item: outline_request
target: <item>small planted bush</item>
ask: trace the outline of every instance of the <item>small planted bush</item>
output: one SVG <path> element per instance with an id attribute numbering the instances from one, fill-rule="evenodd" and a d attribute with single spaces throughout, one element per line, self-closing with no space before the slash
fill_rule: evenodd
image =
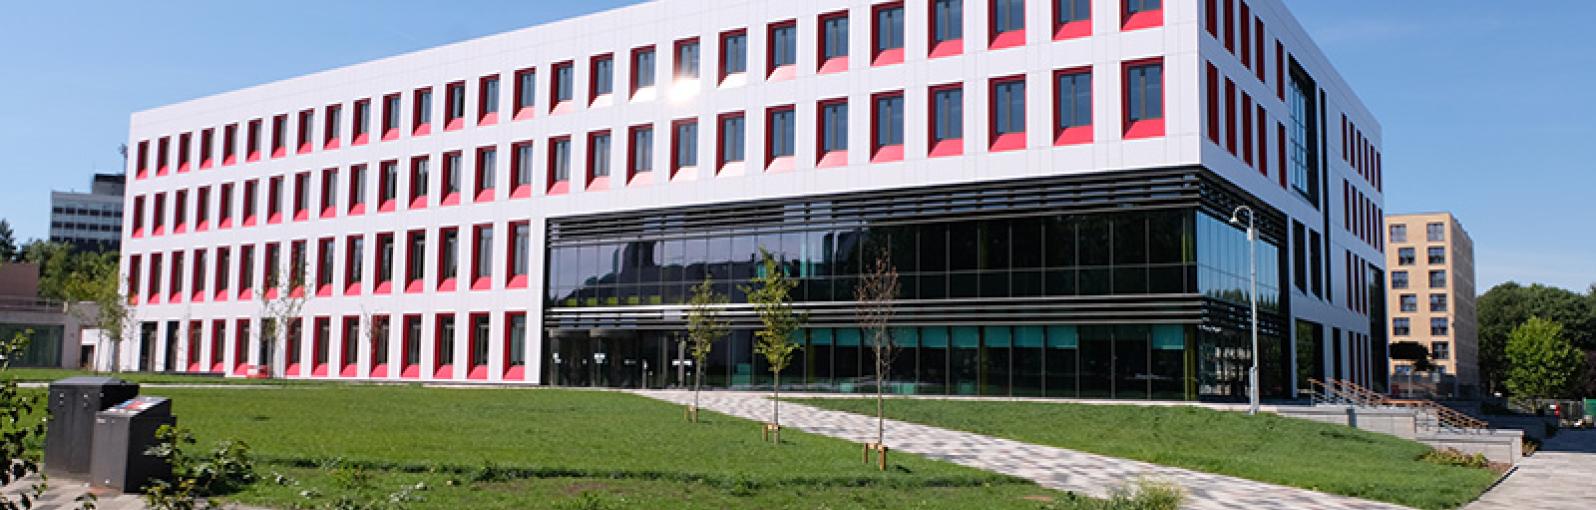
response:
<path id="1" fill-rule="evenodd" d="M 1447 448 L 1431 450 L 1422 455 L 1419 459 L 1437 465 L 1484 469 L 1489 467 L 1490 463 L 1483 453 L 1466 454 L 1455 449 Z"/>

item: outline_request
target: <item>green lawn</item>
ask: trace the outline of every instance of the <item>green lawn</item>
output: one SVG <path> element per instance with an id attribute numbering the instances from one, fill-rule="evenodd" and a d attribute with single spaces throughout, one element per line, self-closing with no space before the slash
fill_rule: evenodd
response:
<path id="1" fill-rule="evenodd" d="M 52 368 L 19 368 L 13 367 L 4 371 L 4 377 L 13 377 L 20 382 L 49 382 L 70 377 L 83 376 L 100 376 L 113 377 L 142 384 L 227 384 L 232 385 L 245 384 L 290 385 L 325 384 L 325 382 L 299 379 L 269 379 L 263 380 L 255 379 L 231 378 L 209 375 L 170 373 L 126 372 L 113 373 L 107 372 L 97 373 L 85 370 Z"/>
<path id="2" fill-rule="evenodd" d="M 329 508 L 344 502 L 387 502 L 410 486 L 407 508 L 1036 508 L 1051 503 L 1067 509 L 1094 504 L 1017 479 L 907 454 L 896 454 L 886 473 L 861 463 L 857 444 L 785 430 L 781 446 L 761 442 L 756 423 L 707 412 L 699 425 L 683 422 L 681 407 L 628 394 L 593 391 L 538 389 L 451 389 L 393 386 L 319 385 L 256 390 L 153 388 L 143 393 L 170 397 L 180 425 L 193 430 L 203 448 L 222 438 L 244 440 L 256 451 L 262 480 L 228 499 L 261 506 Z"/>
<path id="3" fill-rule="evenodd" d="M 1489 470 L 1439 466 L 1416 459 L 1431 448 L 1420 443 L 1343 427 L 1265 414 L 1256 416 L 1184 406 L 1164 407 L 1119 406 L 1029 402 L 921 400 L 891 400 L 886 408 L 890 418 L 1094 453 L 1429 509 L 1456 508 L 1478 497 L 1497 477 Z M 869 399 L 793 399 L 797 402 L 824 408 L 873 415 L 876 403 Z"/>

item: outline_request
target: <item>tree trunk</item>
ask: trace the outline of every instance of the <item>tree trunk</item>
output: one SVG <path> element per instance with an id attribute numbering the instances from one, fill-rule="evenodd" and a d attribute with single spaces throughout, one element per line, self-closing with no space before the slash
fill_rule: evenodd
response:
<path id="1" fill-rule="evenodd" d="M 119 359 L 120 353 L 120 347 L 121 339 L 116 339 L 111 342 L 111 357 L 110 364 L 112 373 L 119 373 L 120 371 Z"/>
<path id="2" fill-rule="evenodd" d="M 694 373 L 694 385 L 693 402 L 691 411 L 692 417 L 692 422 L 698 422 L 699 394 L 700 396 L 702 373 L 699 366 L 699 360 L 695 360 Z"/>
<path id="3" fill-rule="evenodd" d="M 877 445 L 884 444 L 884 378 L 882 374 L 882 363 L 878 353 L 877 370 L 878 378 L 877 393 L 877 406 L 878 422 Z"/>
<path id="4" fill-rule="evenodd" d="M 773 419 L 772 423 L 777 426 L 779 431 L 780 422 L 779 417 L 779 372 L 774 374 L 773 387 L 773 396 L 772 400 L 773 406 Z M 778 436 L 778 443 L 779 441 L 779 434 Z"/>

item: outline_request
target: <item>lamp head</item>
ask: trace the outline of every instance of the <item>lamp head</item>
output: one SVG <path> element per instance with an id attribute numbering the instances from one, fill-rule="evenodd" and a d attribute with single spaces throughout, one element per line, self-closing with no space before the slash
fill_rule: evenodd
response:
<path id="1" fill-rule="evenodd" d="M 1229 219 L 1229 223 L 1233 225 L 1240 226 L 1241 222 L 1240 218 L 1234 213 Z"/>

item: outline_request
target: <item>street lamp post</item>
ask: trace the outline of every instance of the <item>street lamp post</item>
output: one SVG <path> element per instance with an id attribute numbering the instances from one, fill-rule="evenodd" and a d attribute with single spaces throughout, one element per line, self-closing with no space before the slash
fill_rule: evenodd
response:
<path id="1" fill-rule="evenodd" d="M 1249 415 L 1256 415 L 1259 409 L 1260 401 L 1258 330 L 1258 305 L 1256 249 L 1257 235 L 1254 210 L 1244 204 L 1234 210 L 1229 223 L 1240 226 L 1240 215 L 1245 210 L 1247 217 L 1247 235 L 1249 248 L 1250 282 L 1251 290 L 1249 296 L 1251 323 L 1251 366 L 1249 372 L 1249 388 L 1250 398 Z"/>

